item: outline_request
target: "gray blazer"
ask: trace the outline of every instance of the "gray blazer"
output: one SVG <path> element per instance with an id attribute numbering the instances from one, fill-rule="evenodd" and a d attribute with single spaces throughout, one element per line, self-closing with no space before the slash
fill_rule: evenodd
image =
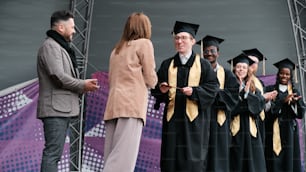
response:
<path id="1" fill-rule="evenodd" d="M 39 48 L 37 58 L 37 70 L 39 82 L 39 95 L 37 109 L 37 118 L 54 117 L 67 117 L 78 116 L 80 111 L 79 102 L 79 97 L 82 93 L 84 88 L 85 82 L 84 80 L 78 79 L 80 75 L 74 71 L 73 67 L 72 62 L 66 50 L 62 47 L 54 40 L 52 38 L 48 37 L 43 43 L 41 47 Z"/>

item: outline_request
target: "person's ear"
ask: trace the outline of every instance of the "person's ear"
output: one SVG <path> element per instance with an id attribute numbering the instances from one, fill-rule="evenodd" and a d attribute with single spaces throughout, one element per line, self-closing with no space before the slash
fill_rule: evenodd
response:
<path id="1" fill-rule="evenodd" d="M 63 33 L 65 29 L 65 25 L 63 23 L 60 23 L 56 26 L 58 27 L 58 31 L 61 33 Z"/>

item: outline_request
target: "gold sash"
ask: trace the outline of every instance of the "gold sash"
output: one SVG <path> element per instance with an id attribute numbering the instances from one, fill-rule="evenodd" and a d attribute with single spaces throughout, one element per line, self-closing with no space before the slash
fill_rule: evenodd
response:
<path id="1" fill-rule="evenodd" d="M 279 155 L 282 149 L 280 135 L 279 121 L 278 118 L 276 118 L 273 124 L 273 150 L 277 156 Z"/>
<path id="2" fill-rule="evenodd" d="M 257 136 L 257 129 L 255 121 L 255 119 L 250 116 L 249 116 L 250 134 L 254 137 L 256 138 Z"/>
<path id="3" fill-rule="evenodd" d="M 230 131 L 231 129 L 232 136 L 235 136 L 238 132 L 240 129 L 240 114 L 239 114 L 233 118 L 230 124 Z"/>
<path id="4" fill-rule="evenodd" d="M 264 93 L 263 87 L 259 79 L 255 76 L 254 75 L 254 80 L 256 88 L 258 88 L 261 92 L 262 96 Z M 260 115 L 259 115 L 262 121 L 264 121 L 265 117 L 265 113 L 263 109 L 260 113 Z"/>
<path id="5" fill-rule="evenodd" d="M 230 124 L 230 128 L 232 135 L 233 136 L 234 136 L 239 132 L 240 128 L 240 114 L 239 114 L 233 118 Z M 256 138 L 257 136 L 257 129 L 255 121 L 255 119 L 250 116 L 249 117 L 249 123 L 250 127 L 249 130 L 251 135 Z"/>
<path id="6" fill-rule="evenodd" d="M 233 120 L 231 121 L 230 128 L 232 135 L 234 136 L 239 132 L 240 128 L 240 114 L 236 115 L 238 116 L 235 116 Z M 250 116 L 249 117 L 249 131 L 252 136 L 256 138 L 257 136 L 257 129 L 255 119 Z"/>
<path id="7" fill-rule="evenodd" d="M 223 67 L 221 66 L 220 65 L 217 71 L 217 77 L 219 81 L 220 86 L 219 88 L 223 90 L 224 89 L 225 79 L 225 72 Z M 217 121 L 220 127 L 221 126 L 224 124 L 224 123 L 226 119 L 225 111 L 223 110 L 218 110 L 217 113 Z"/>
<path id="8" fill-rule="evenodd" d="M 168 72 L 168 79 L 169 85 L 173 86 L 173 88 L 170 88 L 168 93 L 169 97 L 169 102 L 167 112 L 167 121 L 169 122 L 172 117 L 174 113 L 175 101 L 176 92 L 177 76 L 177 67 L 174 67 L 174 60 L 172 60 L 169 67 Z M 195 86 L 199 86 L 200 79 L 201 75 L 201 68 L 200 57 L 197 53 L 195 60 L 191 68 L 190 69 L 188 80 L 188 86 L 191 87 Z M 190 100 L 187 97 L 186 104 L 186 113 L 190 121 L 192 121 L 197 117 L 198 113 L 198 105 L 196 101 Z"/>
<path id="9" fill-rule="evenodd" d="M 280 133 L 279 120 L 280 119 L 276 118 L 273 124 L 273 150 L 277 156 L 279 155 L 282 149 L 281 142 Z M 293 93 L 292 89 L 292 85 L 290 83 L 288 86 L 288 94 L 292 94 Z"/>

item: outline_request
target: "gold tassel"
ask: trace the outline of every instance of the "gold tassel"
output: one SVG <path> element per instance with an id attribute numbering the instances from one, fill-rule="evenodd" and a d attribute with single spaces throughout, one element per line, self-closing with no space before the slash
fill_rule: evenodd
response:
<path id="1" fill-rule="evenodd" d="M 294 75 L 295 83 L 298 83 L 297 68 L 297 66 L 294 70 Z"/>
<path id="2" fill-rule="evenodd" d="M 205 58 L 204 57 L 203 46 L 203 40 L 201 40 L 201 57 Z"/>
<path id="3" fill-rule="evenodd" d="M 263 74 L 265 77 L 265 56 L 263 59 Z"/>

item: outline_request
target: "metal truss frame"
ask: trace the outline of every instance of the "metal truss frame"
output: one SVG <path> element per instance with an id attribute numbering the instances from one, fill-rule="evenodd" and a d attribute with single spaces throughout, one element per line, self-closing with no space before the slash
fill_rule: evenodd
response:
<path id="1" fill-rule="evenodd" d="M 298 67 L 300 90 L 303 97 L 304 102 L 306 102 L 306 87 L 305 89 L 306 81 L 306 48 L 305 50 L 306 42 L 306 0 L 287 0 L 293 31 L 295 41 L 297 57 L 298 59 Z M 304 113 L 304 119 L 302 123 L 304 146 L 304 171 L 306 171 L 305 163 L 306 153 L 305 139 L 306 137 L 306 128 L 305 126 L 306 122 L 306 118 Z"/>
<path id="2" fill-rule="evenodd" d="M 75 25 L 76 33 L 73 38 L 72 45 L 75 51 L 77 60 L 78 67 L 80 74 L 80 79 L 86 79 L 87 68 L 88 60 L 88 54 L 90 38 L 91 27 L 91 23 L 93 11 L 94 0 L 71 0 L 70 9 L 73 12 L 74 16 Z M 82 160 L 84 137 L 84 130 L 86 111 L 85 95 L 83 94 L 80 98 L 80 118 L 74 123 L 70 124 L 70 171 L 75 171 L 79 172 L 82 171 Z"/>

